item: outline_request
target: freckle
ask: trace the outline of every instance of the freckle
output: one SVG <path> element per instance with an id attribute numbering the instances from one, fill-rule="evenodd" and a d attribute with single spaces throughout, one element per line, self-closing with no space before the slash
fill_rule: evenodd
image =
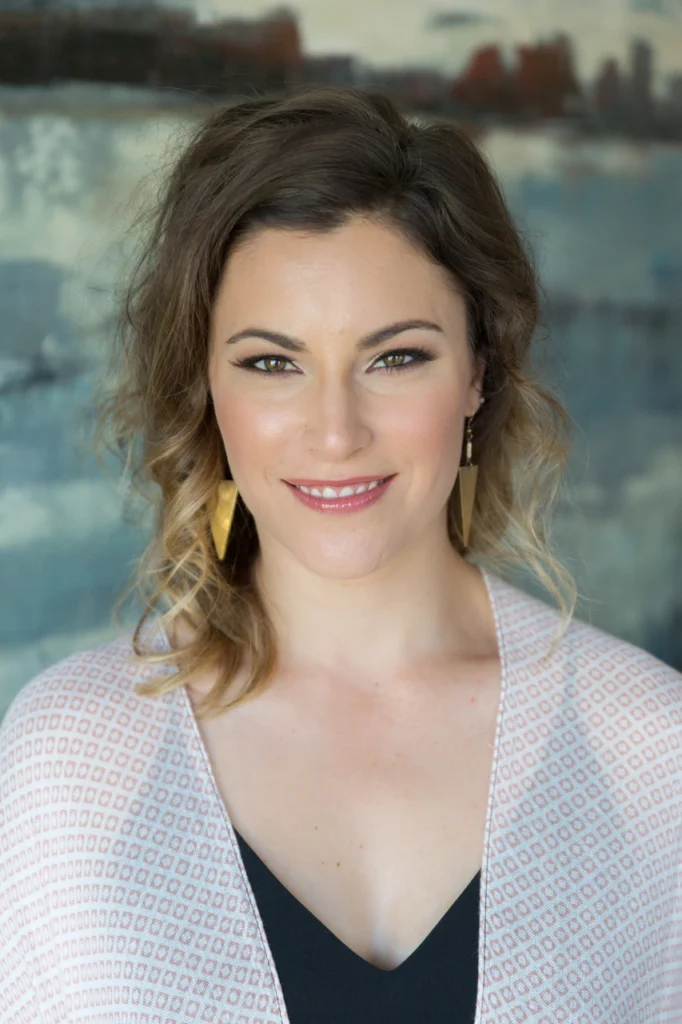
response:
<path id="1" fill-rule="evenodd" d="M 336 862 L 336 865 L 337 867 L 340 866 L 340 862 Z"/>
<path id="2" fill-rule="evenodd" d="M 315 831 L 316 830 L 319 828 L 316 824 L 314 827 Z"/>

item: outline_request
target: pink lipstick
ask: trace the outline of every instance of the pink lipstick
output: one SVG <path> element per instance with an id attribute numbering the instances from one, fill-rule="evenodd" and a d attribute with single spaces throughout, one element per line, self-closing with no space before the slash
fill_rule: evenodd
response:
<path id="1" fill-rule="evenodd" d="M 322 497 L 306 493 L 288 481 L 284 481 L 295 496 L 302 504 L 319 511 L 330 513 L 344 513 L 363 509 L 377 502 L 386 491 L 395 475 L 394 474 L 379 483 L 373 488 L 362 493 L 340 497 Z M 320 490 L 322 485 L 316 484 Z M 340 483 L 335 486 L 345 486 Z"/>

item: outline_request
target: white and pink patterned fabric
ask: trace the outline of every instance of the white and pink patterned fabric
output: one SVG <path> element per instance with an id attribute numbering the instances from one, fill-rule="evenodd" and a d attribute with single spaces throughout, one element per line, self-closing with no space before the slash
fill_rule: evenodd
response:
<path id="1" fill-rule="evenodd" d="M 131 637 L 126 635 L 63 659 L 28 682 L 14 699 L 0 727 L 0 1023 L 7 1024 L 290 1024 L 281 986 L 241 856 L 184 688 L 154 699 L 136 696 L 133 684 L 173 668 L 133 669 L 126 661 Z M 491 573 L 483 571 L 495 613 L 503 672 L 481 878 L 476 1024 L 678 1024 L 682 1021 L 682 675 L 646 652 L 576 619 L 550 662 L 540 661 L 560 620 L 558 611 Z M 158 649 L 168 646 L 164 633 L 148 624 Z"/>

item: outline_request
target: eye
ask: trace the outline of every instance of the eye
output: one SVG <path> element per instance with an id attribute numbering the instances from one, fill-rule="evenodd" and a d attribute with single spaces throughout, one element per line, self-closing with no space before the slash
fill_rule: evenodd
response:
<path id="1" fill-rule="evenodd" d="M 285 357 L 269 355 L 262 355 L 247 358 L 235 361 L 235 365 L 240 367 L 269 375 L 278 375 L 288 372 L 281 369 L 272 369 L 268 367 L 265 369 L 261 369 L 255 364 L 262 362 L 265 364 L 292 362 Z"/>
<path id="2" fill-rule="evenodd" d="M 391 364 L 382 368 L 386 372 L 390 372 L 401 371 L 412 367 L 418 364 L 432 360 L 435 357 L 427 350 L 420 347 L 393 350 L 379 357 L 378 361 L 394 360 L 395 358 L 402 359 L 409 356 L 411 362 L 404 362 L 396 364 Z"/>
<path id="3" fill-rule="evenodd" d="M 392 350 L 378 357 L 374 365 L 378 362 L 396 359 L 403 360 L 409 356 L 409 362 L 401 362 L 377 368 L 380 372 L 391 373 L 409 369 L 421 363 L 433 360 L 435 356 L 426 349 L 419 347 Z M 281 368 L 281 364 L 292 363 L 287 357 L 266 354 L 263 354 L 236 360 L 234 365 L 247 370 L 265 375 L 280 376 L 297 371 L 289 371 Z M 272 368 L 272 364 L 280 364 L 280 369 Z M 264 363 L 264 368 L 259 368 L 258 363 Z"/>

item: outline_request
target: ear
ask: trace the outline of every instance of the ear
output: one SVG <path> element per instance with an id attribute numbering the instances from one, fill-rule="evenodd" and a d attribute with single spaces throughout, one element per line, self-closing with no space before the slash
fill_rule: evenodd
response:
<path id="1" fill-rule="evenodd" d="M 474 373 L 472 377 L 467 396 L 467 403 L 466 416 L 473 416 L 478 410 L 481 404 L 481 400 L 485 370 L 486 366 L 485 361 L 481 356 L 477 356 Z"/>

